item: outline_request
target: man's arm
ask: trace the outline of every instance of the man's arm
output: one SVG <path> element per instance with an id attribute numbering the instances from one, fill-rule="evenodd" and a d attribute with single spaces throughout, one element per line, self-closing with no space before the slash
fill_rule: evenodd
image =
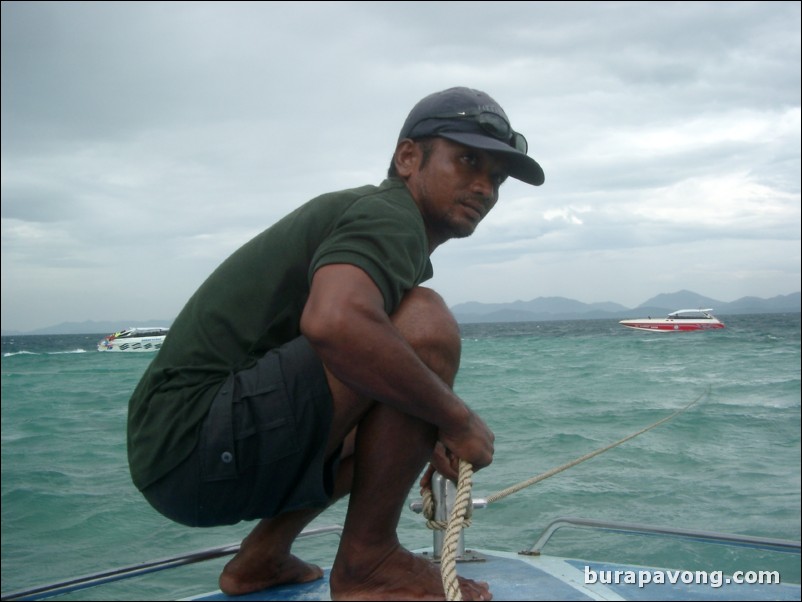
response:
<path id="1" fill-rule="evenodd" d="M 301 329 L 333 375 L 361 395 L 392 406 L 438 427 L 440 442 L 458 457 L 470 462 L 476 470 L 488 465 L 493 459 L 493 434 L 484 423 L 417 355 L 386 314 L 382 294 L 370 277 L 358 267 L 346 264 L 332 264 L 320 268 L 314 275 L 309 298 L 301 318 Z"/>

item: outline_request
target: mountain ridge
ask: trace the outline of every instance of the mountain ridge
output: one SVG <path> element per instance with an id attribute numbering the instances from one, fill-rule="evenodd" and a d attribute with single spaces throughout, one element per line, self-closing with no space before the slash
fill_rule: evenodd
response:
<path id="1" fill-rule="evenodd" d="M 602 302 L 586 303 L 563 297 L 540 297 L 527 301 L 518 300 L 506 303 L 492 303 L 468 302 L 455 305 L 450 308 L 459 323 L 547 321 L 585 319 L 620 319 L 665 314 L 678 309 L 713 308 L 716 315 L 774 313 L 792 313 L 801 311 L 800 292 L 766 298 L 747 296 L 728 303 L 713 299 L 691 291 L 682 290 L 672 293 L 660 293 L 634 308 L 629 308 L 613 302 Z M 91 334 L 103 335 L 130 327 L 170 326 L 173 320 L 121 321 L 87 321 L 81 322 L 67 322 L 30 331 L 0 331 L 1 336 L 30 335 Z"/>
<path id="2" fill-rule="evenodd" d="M 452 306 L 451 310 L 459 323 L 544 321 L 586 319 L 620 319 L 653 315 L 664 315 L 679 309 L 712 308 L 717 315 L 801 312 L 800 292 L 777 296 L 766 299 L 752 296 L 743 297 L 732 302 L 725 302 L 707 297 L 691 291 L 682 290 L 672 293 L 660 293 L 632 309 L 612 302 L 586 303 L 562 297 L 541 297 L 526 301 L 518 301 L 507 303 L 490 303 L 468 302 Z"/>

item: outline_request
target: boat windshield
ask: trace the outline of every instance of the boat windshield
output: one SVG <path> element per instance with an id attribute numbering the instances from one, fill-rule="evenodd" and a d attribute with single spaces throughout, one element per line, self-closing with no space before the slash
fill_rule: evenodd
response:
<path id="1" fill-rule="evenodd" d="M 712 310 L 682 310 L 670 313 L 667 317 L 673 319 L 713 319 L 713 316 L 709 312 Z"/>
<path id="2" fill-rule="evenodd" d="M 134 328 L 130 329 L 127 329 L 115 334 L 113 338 L 135 338 L 146 337 L 163 336 L 167 334 L 168 330 L 167 328 L 155 328 L 141 329 Z"/>

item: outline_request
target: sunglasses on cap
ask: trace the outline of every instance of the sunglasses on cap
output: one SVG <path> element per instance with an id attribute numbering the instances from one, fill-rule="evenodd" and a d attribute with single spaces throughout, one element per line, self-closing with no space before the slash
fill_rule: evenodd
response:
<path id="1" fill-rule="evenodd" d="M 527 154 L 528 148 L 528 143 L 525 137 L 521 134 L 514 131 L 509 123 L 501 116 L 494 112 L 478 110 L 472 111 L 462 111 L 449 114 L 440 114 L 427 117 L 418 122 L 410 131 L 414 131 L 415 127 L 424 121 L 432 119 L 465 119 L 470 120 L 479 125 L 482 129 L 493 137 L 506 143 L 522 153 Z"/>

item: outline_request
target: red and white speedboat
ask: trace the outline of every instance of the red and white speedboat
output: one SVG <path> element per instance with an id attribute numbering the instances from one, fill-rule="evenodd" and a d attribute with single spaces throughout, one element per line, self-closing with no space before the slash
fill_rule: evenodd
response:
<path id="1" fill-rule="evenodd" d="M 719 329 L 724 328 L 724 324 L 711 314 L 712 309 L 684 309 L 675 311 L 662 318 L 646 318 L 621 320 L 620 324 L 633 329 L 655 332 L 681 332 Z"/>

